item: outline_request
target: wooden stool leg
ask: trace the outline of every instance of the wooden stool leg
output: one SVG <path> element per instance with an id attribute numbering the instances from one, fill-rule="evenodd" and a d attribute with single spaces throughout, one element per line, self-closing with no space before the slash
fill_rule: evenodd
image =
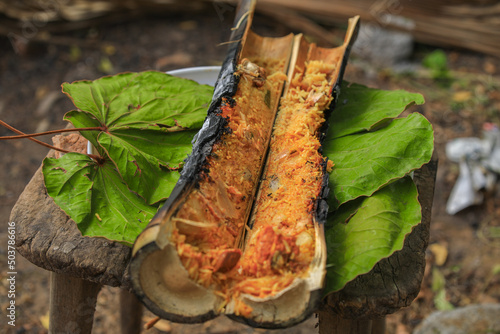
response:
<path id="1" fill-rule="evenodd" d="M 333 312 L 329 312 L 325 310 L 318 311 L 319 317 L 319 334 L 372 334 L 372 320 L 343 319 Z"/>
<path id="2" fill-rule="evenodd" d="M 98 292 L 100 291 L 101 285 L 88 281 L 62 274 L 51 272 L 50 283 L 51 289 L 50 293 L 49 328 L 49 334 L 90 334 L 92 330 L 93 321 Z"/>
<path id="3" fill-rule="evenodd" d="M 136 334 L 141 332 L 142 319 L 142 315 L 143 311 L 142 305 L 135 295 L 125 290 L 121 289 L 120 292 L 120 314 L 121 334 Z"/>
<path id="4" fill-rule="evenodd" d="M 381 318 L 373 319 L 372 324 L 372 330 L 371 334 L 384 334 L 386 331 L 386 321 L 385 317 L 383 318 Z"/>

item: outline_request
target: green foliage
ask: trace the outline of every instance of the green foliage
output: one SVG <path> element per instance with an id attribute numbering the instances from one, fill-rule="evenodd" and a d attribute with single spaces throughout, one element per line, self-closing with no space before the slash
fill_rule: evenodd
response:
<path id="1" fill-rule="evenodd" d="M 446 294 L 445 283 L 446 285 L 446 280 L 442 272 L 437 268 L 433 268 L 432 273 L 432 283 L 431 287 L 433 292 L 435 293 L 434 300 L 435 308 L 442 311 L 455 309 L 454 307 L 447 299 Z"/>
<path id="2" fill-rule="evenodd" d="M 394 180 L 402 177 L 411 171 L 419 168 L 430 160 L 433 144 L 433 134 L 431 125 L 422 115 L 415 113 L 405 118 L 397 119 L 385 127 L 373 132 L 359 133 L 334 139 L 328 135 L 324 145 L 324 154 L 336 164 L 330 176 L 330 184 L 332 196 L 329 197 L 329 205 L 332 210 L 344 203 L 361 196 L 369 196 L 382 187 Z"/>
<path id="3" fill-rule="evenodd" d="M 67 154 L 59 159 L 46 159 L 43 164 L 44 180 L 49 194 L 55 201 L 76 223 L 84 236 L 99 236 L 118 241 L 131 244 L 153 216 L 161 202 L 168 197 L 179 177 L 179 169 L 191 149 L 191 141 L 203 122 L 214 88 L 158 72 L 149 71 L 140 73 L 126 73 L 90 81 L 81 81 L 63 84 L 63 91 L 71 98 L 78 109 L 68 112 L 64 117 L 76 127 L 104 127 L 106 131 L 82 131 L 82 135 L 91 142 L 105 162 L 100 164 L 81 154 Z"/>
<path id="4" fill-rule="evenodd" d="M 327 261 L 328 265 L 327 274 L 326 293 L 337 291 L 350 281 L 359 275 L 368 272 L 381 259 L 389 256 L 397 250 L 401 249 L 405 237 L 421 219 L 420 206 L 417 197 L 417 189 L 410 177 L 405 177 L 381 189 L 369 197 L 359 198 L 342 206 L 334 213 L 329 215 L 325 233 L 328 253 Z"/>
<path id="5" fill-rule="evenodd" d="M 158 210 L 155 206 L 147 205 L 142 198 L 130 191 L 114 167 L 111 161 L 107 160 L 103 165 L 99 165 L 93 160 L 85 155 L 77 153 L 68 153 L 58 159 L 52 158 L 46 158 L 43 163 L 43 172 L 48 193 L 53 197 L 55 202 L 78 224 L 78 228 L 84 236 L 99 237 L 103 236 L 109 239 L 131 244 Z"/>
<path id="6" fill-rule="evenodd" d="M 416 187 L 407 175 L 430 160 L 433 149 L 433 133 L 431 125 L 422 115 L 415 113 L 403 118 L 394 119 L 410 105 L 423 103 L 423 96 L 402 91 L 385 91 L 372 89 L 358 85 L 345 85 L 341 91 L 337 108 L 331 116 L 331 126 L 323 147 L 323 153 L 336 164 L 330 174 L 330 195 L 328 199 L 330 208 L 327 225 L 325 231 L 328 255 L 327 280 L 325 293 L 337 291 L 354 278 L 370 271 L 377 262 L 402 248 L 405 236 L 420 222 L 421 216 Z"/>
<path id="7" fill-rule="evenodd" d="M 167 197 L 178 179 L 178 171 L 191 148 L 191 140 L 202 124 L 212 95 L 212 88 L 156 72 L 122 74 L 93 81 L 82 81 L 63 85 L 63 90 L 73 101 L 77 109 L 66 114 L 65 118 L 76 127 L 104 127 L 105 131 L 83 131 L 82 135 L 92 143 L 104 161 L 99 163 L 82 154 L 69 153 L 58 159 L 47 158 L 43 165 L 45 183 L 49 194 L 55 201 L 76 223 L 84 236 L 96 236 L 131 244 L 153 216 L 163 199 Z M 323 147 L 324 154 L 334 161 L 335 166 L 330 176 L 331 188 L 330 204 L 332 208 L 325 231 L 328 253 L 327 292 L 336 291 L 358 275 L 368 272 L 381 259 L 402 248 L 404 238 L 420 220 L 420 210 L 415 186 L 407 174 L 429 161 L 433 148 L 432 128 L 426 119 L 418 114 L 396 119 L 409 105 L 423 103 L 422 95 L 399 91 L 382 91 L 354 84 L 342 86 L 338 107 L 330 118 L 330 130 Z"/>
<path id="8" fill-rule="evenodd" d="M 451 77 L 449 71 L 447 57 L 443 50 L 438 49 L 426 55 L 422 61 L 422 65 L 430 70 L 432 78 L 440 83 L 445 86 L 449 86 L 451 82 Z"/>
<path id="9" fill-rule="evenodd" d="M 388 124 L 410 106 L 414 104 L 420 105 L 424 103 L 424 99 L 421 94 L 408 92 L 402 90 L 388 91 L 370 88 L 359 84 L 343 82 L 340 97 L 336 107 L 331 116 L 332 120 L 328 135 L 329 140 L 365 131 L 372 131 L 382 127 Z"/>
<path id="10" fill-rule="evenodd" d="M 98 79 L 94 81 L 81 81 L 63 85 L 63 91 L 71 98 L 78 109 L 65 114 L 65 118 L 76 127 L 104 126 L 108 130 L 100 132 L 85 132 L 81 134 L 90 141 L 102 156 L 108 157 L 113 163 L 126 184 L 135 192 L 145 199 L 148 204 L 156 203 L 168 197 L 178 177 L 177 169 L 191 150 L 191 140 L 202 124 L 214 90 L 210 86 L 197 84 L 193 81 L 178 78 L 159 72 L 126 73 Z"/>

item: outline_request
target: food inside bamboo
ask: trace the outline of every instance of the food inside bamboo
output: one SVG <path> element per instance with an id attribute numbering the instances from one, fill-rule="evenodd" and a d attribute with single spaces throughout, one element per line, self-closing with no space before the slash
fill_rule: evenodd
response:
<path id="1" fill-rule="evenodd" d="M 325 160 L 318 151 L 320 147 L 319 132 L 325 120 L 324 111 L 331 102 L 329 76 L 335 69 L 335 65 L 314 61 L 309 62 L 304 72 L 296 72 L 281 105 L 273 131 L 267 165 L 254 211 L 254 216 L 243 256 L 237 245 L 240 234 L 245 228 L 247 212 L 260 171 L 267 144 L 266 130 L 270 127 L 275 117 L 268 106 L 276 104 L 277 90 L 286 77 L 283 72 L 274 70 L 276 61 L 255 59 L 251 61 L 245 58 L 239 64 L 240 83 L 233 101 L 225 101 L 222 110 L 222 116 L 227 118 L 230 131 L 222 136 L 207 160 L 207 171 L 202 173 L 199 188 L 192 192 L 172 221 L 176 226 L 171 239 L 190 278 L 223 298 L 219 307 L 219 312 L 233 299 L 233 312 L 237 315 L 249 316 L 253 309 L 238 298 L 242 294 L 247 294 L 260 298 L 274 296 L 292 283 L 296 279 L 306 277 L 314 258 L 316 245 L 314 224 L 316 200 L 321 192 L 325 170 Z"/>
<path id="2" fill-rule="evenodd" d="M 275 110 L 286 76 L 282 70 L 284 66 L 272 59 L 265 59 L 259 63 L 255 63 L 245 58 L 238 65 L 238 74 L 240 78 L 238 89 L 232 100 L 224 100 L 221 110 L 221 116 L 226 118 L 228 131 L 224 133 L 214 146 L 210 155 L 207 159 L 205 170 L 201 173 L 197 188 L 192 191 L 172 221 L 175 226 L 171 241 L 175 244 L 182 263 L 188 272 L 191 279 L 203 286 L 215 289 L 221 295 L 225 296 L 227 289 L 227 273 L 235 267 L 240 257 L 241 251 L 238 247 L 241 233 L 248 218 L 267 149 L 270 135 L 275 116 Z"/>
<path id="3" fill-rule="evenodd" d="M 201 322 L 223 314 L 257 327 L 276 328 L 288 327 L 306 319 L 314 310 L 321 299 L 325 274 L 326 250 L 322 224 L 326 219 L 327 168 L 331 165 L 320 153 L 321 139 L 324 135 L 325 112 L 329 110 L 337 94 L 352 38 L 357 27 L 357 18 L 350 22 L 345 44 L 333 49 L 323 49 L 307 42 L 299 34 L 278 38 L 260 37 L 241 25 L 239 18 L 236 23 L 240 33 L 234 40 L 241 41 L 231 51 L 221 71 L 207 119 L 193 147 L 193 153 L 186 161 L 181 177 L 169 199 L 134 244 L 131 274 L 134 289 L 141 300 L 155 313 L 169 320 L 183 322 Z"/>
<path id="4" fill-rule="evenodd" d="M 246 293 L 262 298 L 274 295 L 292 283 L 294 279 L 306 277 L 313 261 L 316 246 L 315 233 L 315 223 L 316 201 L 322 190 L 325 170 L 325 160 L 318 150 L 321 145 L 319 139 L 320 130 L 325 120 L 324 112 L 331 102 L 329 77 L 336 65 L 325 64 L 320 61 L 312 61 L 307 66 L 305 72 L 296 72 L 288 89 L 287 95 L 282 100 L 273 131 L 267 165 L 262 180 L 251 224 L 251 230 L 238 270 L 237 283 L 233 289 L 236 293 Z M 251 311 L 243 306 L 238 312 L 244 314 Z"/>

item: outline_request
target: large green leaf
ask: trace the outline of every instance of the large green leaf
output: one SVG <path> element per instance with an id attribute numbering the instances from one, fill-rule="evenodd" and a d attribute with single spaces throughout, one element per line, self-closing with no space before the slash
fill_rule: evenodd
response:
<path id="1" fill-rule="evenodd" d="M 45 159 L 43 169 L 44 178 L 50 197 L 76 222 L 83 236 L 98 236 L 131 244 L 153 216 L 162 200 L 168 197 L 179 177 L 179 169 L 190 151 L 192 139 L 202 124 L 212 97 L 213 88 L 184 79 L 176 78 L 160 72 L 142 72 L 121 74 L 92 81 L 81 81 L 63 85 L 63 90 L 73 101 L 78 109 L 67 113 L 64 118 L 78 128 L 101 127 L 103 131 L 81 131 L 82 135 L 92 143 L 106 163 L 99 164 L 85 155 L 67 154 L 59 159 Z"/>
<path id="2" fill-rule="evenodd" d="M 417 189 L 410 177 L 406 177 L 392 183 L 376 192 L 370 197 L 363 197 L 341 206 L 335 214 L 330 214 L 325 232 L 327 244 L 328 257 L 326 286 L 325 293 L 334 292 L 344 287 L 349 281 L 362 274 L 369 272 L 377 262 L 402 248 L 405 236 L 421 221 L 421 211 L 417 196 Z"/>
<path id="3" fill-rule="evenodd" d="M 341 93 L 335 109 L 331 117 L 332 121 L 330 125 L 329 136 L 331 139 L 364 131 L 368 131 L 382 127 L 398 116 L 411 105 L 415 104 L 419 105 L 424 103 L 424 99 L 422 95 L 417 93 L 412 93 L 402 90 L 387 91 L 378 89 L 369 88 L 365 86 L 357 84 L 344 82 L 341 88 Z"/>
<path id="4" fill-rule="evenodd" d="M 415 113 L 403 118 L 397 119 L 385 127 L 373 132 L 360 133 L 338 138 L 327 137 L 324 144 L 324 154 L 336 164 L 330 174 L 330 196 L 328 200 L 331 211 L 346 202 L 362 196 L 369 196 L 382 187 L 394 180 L 402 177 L 412 171 L 419 168 L 430 160 L 433 149 L 433 132 L 430 123 L 421 114 Z"/>
<path id="5" fill-rule="evenodd" d="M 191 141 L 196 131 L 203 123 L 214 89 L 206 85 L 200 85 L 190 80 L 180 79 L 160 72 L 148 71 L 139 73 L 126 73 L 98 79 L 94 81 L 81 81 L 63 84 L 63 90 L 73 101 L 78 110 L 71 111 L 64 117 L 76 127 L 102 126 L 106 130 L 102 132 L 81 132 L 101 153 L 109 157 L 125 182 L 132 190 L 144 198 L 148 204 L 156 203 L 168 197 L 179 176 L 176 171 L 191 149 Z"/>
<path id="6" fill-rule="evenodd" d="M 143 199 L 130 191 L 117 172 L 112 163 L 108 160 L 103 165 L 99 165 L 85 155 L 77 153 L 68 153 L 58 159 L 52 158 L 46 158 L 43 163 L 43 174 L 50 177 L 45 177 L 45 183 L 48 193 L 54 200 L 76 223 L 84 236 L 104 236 L 111 240 L 132 244 L 137 236 L 144 228 L 156 212 L 158 208 L 146 204 Z"/>
<path id="7" fill-rule="evenodd" d="M 155 203 L 169 196 L 175 184 L 179 178 L 179 171 L 170 171 L 160 166 L 160 161 L 155 155 L 151 155 L 141 150 L 132 143 L 125 140 L 119 136 L 115 136 L 105 133 L 101 133 L 98 138 L 100 145 L 105 149 L 106 153 L 114 163 L 129 188 L 144 197 L 149 204 Z M 179 147 L 185 147 L 187 143 L 179 143 Z M 184 137 L 189 145 L 190 138 Z M 187 152 L 179 157 L 187 157 Z M 175 146 L 176 141 L 170 143 Z"/>
<path id="8" fill-rule="evenodd" d="M 104 77 L 93 81 L 79 81 L 62 84 L 63 92 L 69 96 L 78 109 L 91 113 L 103 124 L 111 128 L 132 128 L 161 130 L 177 126 L 200 128 L 206 115 L 206 110 L 213 94 L 213 88 L 207 85 L 200 85 L 193 81 L 177 78 L 161 72 L 151 71 L 136 73 L 124 73 L 113 76 Z"/>

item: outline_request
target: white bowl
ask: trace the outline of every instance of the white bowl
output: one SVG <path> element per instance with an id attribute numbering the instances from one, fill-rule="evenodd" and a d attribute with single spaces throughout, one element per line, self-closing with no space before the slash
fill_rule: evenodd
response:
<path id="1" fill-rule="evenodd" d="M 193 80 L 201 84 L 214 85 L 216 81 L 221 68 L 220 66 L 204 66 L 200 67 L 196 67 L 186 68 L 170 71 L 166 73 L 179 77 Z"/>
<path id="2" fill-rule="evenodd" d="M 185 68 L 174 70 L 167 72 L 167 74 L 183 78 L 194 80 L 200 84 L 215 85 L 217 79 L 221 68 L 220 66 L 201 66 L 199 67 L 195 67 Z M 87 154 L 94 154 L 95 150 L 93 148 L 92 144 L 88 141 L 87 148 Z"/>

